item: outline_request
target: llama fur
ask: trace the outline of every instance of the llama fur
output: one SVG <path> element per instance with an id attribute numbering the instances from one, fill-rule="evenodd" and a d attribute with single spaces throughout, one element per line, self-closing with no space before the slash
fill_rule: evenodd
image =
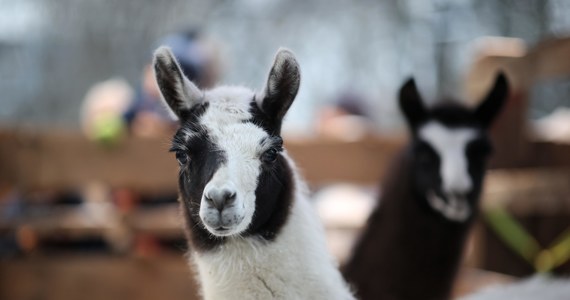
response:
<path id="1" fill-rule="evenodd" d="M 201 282 L 205 299 L 231 299 L 239 295 L 247 295 L 252 299 L 354 299 L 344 283 L 333 259 L 328 253 L 324 236 L 324 230 L 308 199 L 305 184 L 296 176 L 295 199 L 287 222 L 275 240 L 269 243 L 257 237 L 233 237 L 215 251 L 204 253 L 194 252 L 190 260 L 197 268 Z M 294 164 L 288 159 L 291 166 Z"/>
<path id="2" fill-rule="evenodd" d="M 362 299 L 402 300 L 407 299 L 443 300 L 449 299 L 462 256 L 466 238 L 477 215 L 477 209 L 488 157 L 491 147 L 486 131 L 502 107 L 508 91 L 508 83 L 504 75 L 500 74 L 488 96 L 473 110 L 454 102 L 442 102 L 429 109 L 425 107 L 412 78 L 400 90 L 400 105 L 408 124 L 412 138 L 388 173 L 379 205 L 371 214 L 362 234 L 353 251 L 352 256 L 344 267 L 344 276 L 353 285 L 358 297 Z"/>
<path id="3" fill-rule="evenodd" d="M 196 168 L 191 170 L 186 158 L 179 160 L 181 173 L 179 181 L 181 209 L 186 220 L 186 231 L 190 248 L 189 261 L 196 271 L 204 299 L 354 299 L 326 246 L 324 229 L 308 200 L 307 189 L 294 164 L 282 147 L 280 135 L 281 121 L 296 95 L 300 77 L 297 63 L 292 53 L 283 49 L 278 52 L 264 89 L 260 94 L 243 87 L 222 86 L 208 91 L 201 91 L 182 75 L 176 61 L 168 49 L 160 48 L 155 55 L 155 70 L 162 95 L 172 112 L 179 117 L 182 126 L 175 136 L 172 151 L 177 152 L 177 159 L 192 151 L 193 143 L 203 143 L 198 158 L 192 156 Z M 208 201 L 208 193 L 216 189 L 234 191 L 235 201 L 215 210 Z M 264 155 L 273 150 L 279 154 L 271 163 L 263 160 Z M 200 159 L 213 161 L 211 165 L 200 165 Z M 200 175 L 200 168 L 210 171 L 211 175 Z"/>

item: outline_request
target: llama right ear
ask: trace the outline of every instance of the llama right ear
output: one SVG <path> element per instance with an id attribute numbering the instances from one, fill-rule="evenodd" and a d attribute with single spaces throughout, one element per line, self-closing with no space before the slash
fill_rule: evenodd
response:
<path id="1" fill-rule="evenodd" d="M 509 89 L 509 84 L 506 76 L 502 71 L 498 73 L 493 86 L 486 97 L 485 97 L 481 103 L 475 110 L 475 114 L 479 120 L 480 120 L 484 127 L 489 127 L 501 110 L 508 97 Z"/>
<path id="2" fill-rule="evenodd" d="M 196 104 L 200 103 L 203 97 L 203 93 L 190 81 L 184 75 L 176 59 L 169 48 L 164 46 L 157 49 L 154 54 L 154 71 L 159 89 L 164 100 L 173 113 L 181 120 L 184 114 Z"/>
<path id="3" fill-rule="evenodd" d="M 300 68 L 298 63 L 295 58 L 294 54 L 288 49 L 280 48 L 276 54 L 273 65 L 268 76 L 266 85 L 262 93 L 256 97 L 258 106 L 272 121 L 278 127 L 274 129 L 278 132 L 283 118 L 290 107 L 296 96 L 300 85 Z"/>
<path id="4" fill-rule="evenodd" d="M 402 111 L 411 129 L 414 130 L 427 118 L 427 112 L 423 103 L 423 101 L 417 89 L 414 79 L 410 77 L 406 82 L 401 88 L 399 94 L 399 104 Z"/>

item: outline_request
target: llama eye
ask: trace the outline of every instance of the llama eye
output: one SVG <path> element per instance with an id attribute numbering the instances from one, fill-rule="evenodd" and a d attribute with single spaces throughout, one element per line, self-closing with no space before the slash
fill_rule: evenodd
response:
<path id="1" fill-rule="evenodd" d="M 188 160 L 188 155 L 186 153 L 179 151 L 177 151 L 176 154 L 176 158 L 180 166 L 183 166 L 187 164 L 189 159 Z"/>
<path id="2" fill-rule="evenodd" d="M 487 158 L 493 151 L 491 144 L 488 142 L 478 140 L 480 141 L 475 141 L 468 145 L 467 150 L 467 156 L 471 158 L 472 159 L 477 159 L 482 160 Z"/>
<path id="3" fill-rule="evenodd" d="M 437 155 L 430 145 L 426 143 L 422 142 L 419 142 L 415 147 L 414 152 L 415 160 L 419 165 L 426 166 L 431 166 L 437 161 L 438 157 Z"/>
<path id="4" fill-rule="evenodd" d="M 473 146 L 473 151 L 481 155 L 482 156 L 489 156 L 493 151 L 492 146 L 489 144 L 481 144 L 474 147 Z"/>
<path id="5" fill-rule="evenodd" d="M 422 152 L 417 155 L 417 158 L 416 158 L 419 163 L 423 165 L 426 165 L 431 163 L 433 159 L 431 154 L 427 152 Z"/>
<path id="6" fill-rule="evenodd" d="M 261 158 L 263 162 L 267 163 L 271 163 L 275 161 L 276 160 L 278 155 L 278 151 L 276 149 L 272 148 L 263 153 L 263 154 Z"/>

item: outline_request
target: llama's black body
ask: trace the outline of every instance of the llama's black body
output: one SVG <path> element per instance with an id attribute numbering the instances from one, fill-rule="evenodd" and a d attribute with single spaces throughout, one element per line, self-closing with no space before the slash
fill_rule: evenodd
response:
<path id="1" fill-rule="evenodd" d="M 477 213 L 479 199 L 487 161 L 492 148 L 486 133 L 488 128 L 502 107 L 508 91 L 508 84 L 505 76 L 499 75 L 491 91 L 478 107 L 472 109 L 453 103 L 442 103 L 431 109 L 425 107 L 413 80 L 408 81 L 400 91 L 400 106 L 406 118 L 411 134 L 411 142 L 402 152 L 386 178 L 381 201 L 370 217 L 363 233 L 344 269 L 344 274 L 360 299 L 403 300 L 411 299 L 444 300 L 449 298 L 462 256 L 465 240 Z"/>
<path id="2" fill-rule="evenodd" d="M 380 205 L 371 215 L 367 223 L 366 228 L 354 250 L 351 260 L 345 265 L 344 272 L 345 277 L 356 291 L 358 298 L 363 300 L 370 299 L 395 300 L 416 299 L 435 300 L 448 299 L 462 254 L 465 239 L 472 222 L 452 223 L 429 210 L 418 197 L 423 197 L 414 192 L 410 166 L 411 154 L 408 147 L 399 156 L 388 175 Z"/>

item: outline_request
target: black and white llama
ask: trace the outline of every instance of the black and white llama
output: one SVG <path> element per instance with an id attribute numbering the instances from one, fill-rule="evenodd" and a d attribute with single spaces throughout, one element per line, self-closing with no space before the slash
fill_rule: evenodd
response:
<path id="1" fill-rule="evenodd" d="M 477 108 L 470 109 L 451 102 L 440 104 L 430 109 L 426 108 L 413 80 L 409 80 L 400 90 L 399 103 L 410 129 L 412 138 L 387 176 L 379 206 L 373 212 L 362 235 L 344 269 L 344 274 L 360 299 L 438 299 L 448 299 L 461 258 L 466 237 L 477 213 L 479 197 L 487 159 L 492 151 L 487 131 L 501 109 L 508 93 L 508 82 L 504 75 L 500 73 L 490 92 Z"/>
<path id="2" fill-rule="evenodd" d="M 159 48 L 155 54 L 154 67 L 157 80 L 163 98 L 180 122 L 180 128 L 174 136 L 172 149 L 180 165 L 179 184 L 181 208 L 186 221 L 186 229 L 191 255 L 205 299 L 354 299 L 326 248 L 324 231 L 308 200 L 305 184 L 299 177 L 292 161 L 283 148 L 280 132 L 283 118 L 295 98 L 300 82 L 299 66 L 292 52 L 282 49 L 277 53 L 265 87 L 260 94 L 243 87 L 222 86 L 208 91 L 200 90 L 184 76 L 171 52 L 166 48 Z"/>

